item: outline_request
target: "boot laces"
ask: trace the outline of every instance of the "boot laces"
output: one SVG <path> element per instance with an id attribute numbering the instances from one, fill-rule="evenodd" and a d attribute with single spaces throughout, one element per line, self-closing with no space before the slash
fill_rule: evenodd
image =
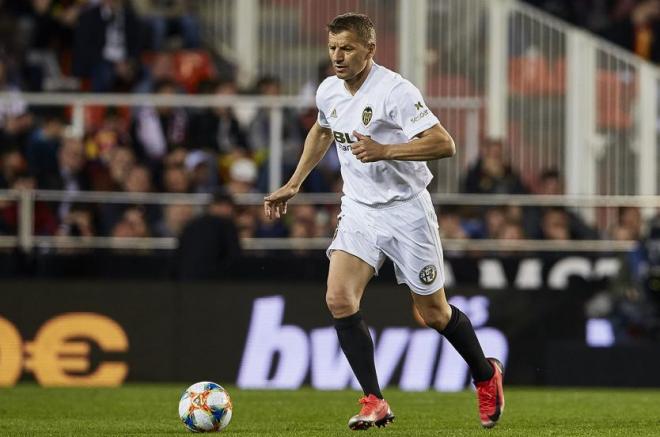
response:
<path id="1" fill-rule="evenodd" d="M 375 410 L 379 407 L 380 399 L 372 395 L 368 395 L 370 396 L 365 396 L 359 399 L 359 403 L 363 405 L 359 414 L 362 415 L 367 416 L 372 414 L 374 410 Z"/>
<path id="2" fill-rule="evenodd" d="M 482 415 L 486 415 L 493 414 L 496 407 L 496 388 L 492 380 L 491 380 L 477 386 L 477 391 L 479 399 L 479 410 Z"/>

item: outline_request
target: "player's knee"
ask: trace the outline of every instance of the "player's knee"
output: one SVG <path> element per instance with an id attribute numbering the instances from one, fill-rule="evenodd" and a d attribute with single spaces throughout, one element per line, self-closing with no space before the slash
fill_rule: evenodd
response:
<path id="1" fill-rule="evenodd" d="M 447 325 L 451 317 L 451 310 L 448 304 L 441 306 L 435 306 L 427 308 L 420 312 L 423 319 L 426 325 L 441 332 Z"/>
<path id="2" fill-rule="evenodd" d="M 326 295 L 326 303 L 330 311 L 334 318 L 348 317 L 358 311 L 358 304 L 352 294 L 345 289 L 329 286 Z"/>

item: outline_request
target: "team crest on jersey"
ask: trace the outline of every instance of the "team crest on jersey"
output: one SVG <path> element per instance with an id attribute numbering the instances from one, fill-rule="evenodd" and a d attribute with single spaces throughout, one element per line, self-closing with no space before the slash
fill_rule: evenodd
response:
<path id="1" fill-rule="evenodd" d="M 433 265 L 426 265 L 419 273 L 419 277 L 421 281 L 425 284 L 430 284 L 436 279 L 437 273 L 436 267 Z"/>
<path id="2" fill-rule="evenodd" d="M 369 124 L 371 120 L 373 115 L 373 111 L 371 107 L 367 106 L 363 111 L 362 116 L 362 121 L 365 126 Z"/>

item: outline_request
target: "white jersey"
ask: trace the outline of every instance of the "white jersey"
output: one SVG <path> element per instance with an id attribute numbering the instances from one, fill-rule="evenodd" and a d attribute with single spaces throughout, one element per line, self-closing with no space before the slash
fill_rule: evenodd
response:
<path id="1" fill-rule="evenodd" d="M 341 172 L 344 183 L 343 190 L 346 197 L 366 205 L 379 206 L 395 201 L 410 199 L 424 190 L 433 177 L 424 161 L 410 161 L 388 160 L 366 163 L 359 161 L 352 153 L 350 145 L 357 141 L 352 131 L 367 135 L 380 144 L 399 144 L 408 142 L 420 133 L 438 123 L 438 119 L 426 106 L 418 89 L 398 74 L 374 63 L 367 78 L 355 95 L 350 94 L 342 80 L 333 75 L 323 81 L 317 90 L 316 99 L 319 126 L 332 129 L 341 166 Z"/>

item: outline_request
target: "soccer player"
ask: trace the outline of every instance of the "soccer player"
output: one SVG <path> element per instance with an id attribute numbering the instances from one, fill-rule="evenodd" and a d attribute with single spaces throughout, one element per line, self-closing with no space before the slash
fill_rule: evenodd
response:
<path id="1" fill-rule="evenodd" d="M 319 118 L 306 137 L 304 149 L 294 174 L 286 184 L 265 198 L 264 207 L 267 218 L 278 218 L 287 211 L 287 202 L 298 193 L 301 184 L 326 153 L 333 141 L 337 147 L 344 185 L 339 222 L 335 236 L 327 251 L 330 262 L 327 284 L 326 301 L 334 320 L 340 345 L 364 392 L 361 411 L 349 420 L 348 426 L 354 430 L 386 425 L 395 418 L 380 389 L 375 368 L 373 342 L 360 310 L 360 302 L 366 286 L 387 257 L 393 261 L 397 280 L 410 288 L 415 306 L 426 324 L 444 336 L 467 362 L 476 386 L 481 424 L 488 429 L 496 424 L 504 408 L 502 385 L 503 367 L 497 359 L 485 357 L 469 319 L 457 308 L 448 304 L 445 294 L 442 250 L 439 238 L 437 218 L 426 186 L 433 177 L 424 161 L 451 157 L 456 153 L 453 140 L 426 105 L 418 89 L 399 75 L 375 63 L 376 38 L 373 24 L 367 15 L 348 13 L 336 17 L 328 25 L 328 51 L 336 74 L 321 83 L 315 95 Z"/>

